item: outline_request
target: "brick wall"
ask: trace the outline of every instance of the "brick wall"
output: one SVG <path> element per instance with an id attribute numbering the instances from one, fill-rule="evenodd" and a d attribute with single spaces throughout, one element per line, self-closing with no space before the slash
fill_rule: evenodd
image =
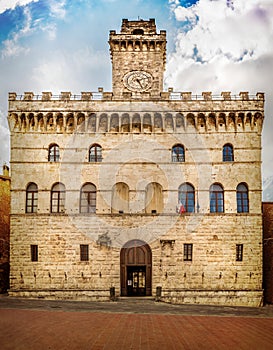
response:
<path id="1" fill-rule="evenodd" d="M 262 204 L 263 210 L 263 237 L 264 241 L 263 262 L 263 279 L 264 295 L 264 299 L 265 303 L 273 304 L 273 202 L 266 202 Z"/>
<path id="2" fill-rule="evenodd" d="M 0 292 L 4 292 L 8 289 L 9 283 L 9 248 L 10 226 L 10 178 L 7 176 L 2 176 L 1 174 L 0 179 Z"/>

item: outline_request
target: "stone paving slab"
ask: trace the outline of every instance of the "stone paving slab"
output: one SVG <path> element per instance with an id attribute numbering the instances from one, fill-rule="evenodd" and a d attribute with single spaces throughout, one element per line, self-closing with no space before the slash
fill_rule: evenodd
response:
<path id="1" fill-rule="evenodd" d="M 117 301 L 101 302 L 82 301 L 62 300 L 55 300 L 33 299 L 9 297 L 5 295 L 0 297 L 0 309 L 7 308 L 14 309 L 57 310 L 61 311 L 92 312 L 120 313 L 169 314 L 208 316 L 213 316 L 265 317 L 269 317 L 273 318 L 273 306 L 266 306 L 257 308 L 253 307 L 222 306 L 204 305 L 191 305 L 187 304 L 179 305 L 171 304 L 160 302 L 155 302 L 153 298 L 121 298 Z"/>

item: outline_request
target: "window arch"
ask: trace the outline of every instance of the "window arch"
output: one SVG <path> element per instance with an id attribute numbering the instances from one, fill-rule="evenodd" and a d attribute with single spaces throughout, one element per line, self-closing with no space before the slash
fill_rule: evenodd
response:
<path id="1" fill-rule="evenodd" d="M 144 34 L 144 30 L 142 29 L 134 29 L 132 34 L 137 35 L 143 35 Z"/>
<path id="2" fill-rule="evenodd" d="M 120 182 L 118 182 L 113 186 L 112 191 L 112 200 L 111 207 L 112 213 L 124 213 L 129 212 L 129 187 L 126 183 Z"/>
<path id="3" fill-rule="evenodd" d="M 184 146 L 180 144 L 177 144 L 172 147 L 172 162 L 185 162 L 185 153 Z"/>
<path id="4" fill-rule="evenodd" d="M 218 184 L 214 184 L 210 186 L 210 212 L 213 213 L 220 213 L 224 212 L 224 191 L 222 185 Z"/>
<path id="5" fill-rule="evenodd" d="M 95 213 L 96 211 L 96 187 L 94 184 L 90 183 L 87 183 L 83 185 L 80 191 L 80 213 Z"/>
<path id="6" fill-rule="evenodd" d="M 248 188 L 246 184 L 244 183 L 239 183 L 236 189 L 237 211 L 238 213 L 242 213 L 249 212 L 249 203 Z"/>
<path id="7" fill-rule="evenodd" d="M 222 154 L 223 162 L 234 161 L 234 155 L 233 146 L 230 144 L 225 144 L 223 147 L 223 148 Z"/>
<path id="8" fill-rule="evenodd" d="M 38 200 L 38 187 L 35 183 L 31 183 L 27 186 L 26 191 L 26 213 L 35 213 L 37 212 Z"/>
<path id="9" fill-rule="evenodd" d="M 59 146 L 57 144 L 53 144 L 49 146 L 48 155 L 48 161 L 53 162 L 59 162 L 60 158 Z"/>
<path id="10" fill-rule="evenodd" d="M 195 210 L 195 190 L 193 186 L 191 184 L 187 183 L 184 183 L 180 185 L 178 191 L 178 197 L 179 213 L 188 212 L 194 212 Z"/>
<path id="11" fill-rule="evenodd" d="M 102 149 L 100 145 L 96 144 L 95 144 L 91 146 L 89 150 L 89 162 L 101 162 L 102 160 Z"/>
<path id="12" fill-rule="evenodd" d="M 145 209 L 146 213 L 154 213 L 152 214 L 164 212 L 163 211 L 163 191 L 162 187 L 159 183 L 153 182 L 149 183 L 146 187 L 145 200 Z"/>
<path id="13" fill-rule="evenodd" d="M 51 191 L 51 213 L 59 213 L 64 212 L 65 208 L 65 186 L 61 183 L 57 183 L 53 185 Z"/>

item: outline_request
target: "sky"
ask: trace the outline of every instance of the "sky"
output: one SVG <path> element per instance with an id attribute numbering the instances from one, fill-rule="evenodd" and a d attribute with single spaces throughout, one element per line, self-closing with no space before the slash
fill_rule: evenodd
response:
<path id="1" fill-rule="evenodd" d="M 5 162 L 9 165 L 9 132 L 7 120 L 8 102 L 8 92 L 15 92 L 19 95 L 28 90 L 40 95 L 42 91 L 51 91 L 57 95 L 62 91 L 70 91 L 74 94 L 78 94 L 82 91 L 97 91 L 98 87 L 103 87 L 105 91 L 111 91 L 111 64 L 108 43 L 109 30 L 120 32 L 122 17 L 130 20 L 156 18 L 157 30 L 167 30 L 167 62 L 164 83 L 164 88 L 173 87 L 175 91 L 191 91 L 195 94 L 200 94 L 204 91 L 210 91 L 214 94 L 218 94 L 222 91 L 231 91 L 233 95 L 245 90 L 252 94 L 265 92 L 265 116 L 262 141 L 263 179 L 273 176 L 273 17 L 273 0 L 100 0 L 0 0 L 0 138 L 1 142 L 0 153 L 0 166 Z"/>

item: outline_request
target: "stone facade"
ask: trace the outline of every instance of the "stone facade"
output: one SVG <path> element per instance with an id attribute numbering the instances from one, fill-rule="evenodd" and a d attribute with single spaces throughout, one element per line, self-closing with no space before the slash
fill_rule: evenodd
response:
<path id="1" fill-rule="evenodd" d="M 263 257 L 263 279 L 264 295 L 264 299 L 265 303 L 273 304 L 273 281 L 272 277 L 273 265 L 273 202 L 262 202 L 263 216 L 263 236 L 264 240 Z"/>
<path id="2" fill-rule="evenodd" d="M 113 65 L 113 92 L 82 92 L 80 97 L 64 91 L 57 97 L 46 91 L 39 97 L 28 91 L 22 97 L 14 93 L 9 93 L 9 122 L 11 133 L 12 192 L 11 213 L 11 262 L 10 295 L 53 298 L 109 299 L 109 289 L 115 287 L 116 295 L 155 295 L 158 290 L 160 300 L 182 303 L 245 305 L 259 306 L 262 302 L 262 225 L 261 198 L 261 135 L 264 113 L 264 93 L 257 93 L 254 97 L 243 91 L 238 97 L 224 91 L 219 97 L 204 91 L 200 97 L 188 92 L 161 91 L 165 61 L 166 32 L 156 33 L 155 21 L 123 21 L 121 35 L 111 31 L 109 41 Z"/>
<path id="3" fill-rule="evenodd" d="M 9 169 L 5 164 L 3 167 L 3 175 L 0 175 L 0 293 L 6 292 L 9 287 L 9 250 L 10 228 L 10 184 Z"/>

